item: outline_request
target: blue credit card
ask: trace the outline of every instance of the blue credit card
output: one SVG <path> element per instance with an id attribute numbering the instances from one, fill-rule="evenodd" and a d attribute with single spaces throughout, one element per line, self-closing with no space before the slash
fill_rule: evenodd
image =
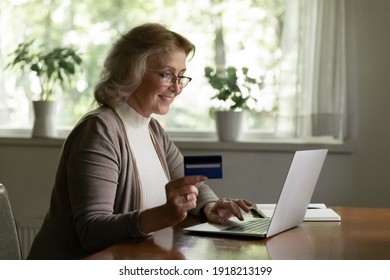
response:
<path id="1" fill-rule="evenodd" d="M 193 175 L 202 175 L 207 177 L 210 179 L 218 179 L 222 178 L 222 155 L 197 155 L 195 156 L 184 156 L 184 170 L 186 176 Z"/>

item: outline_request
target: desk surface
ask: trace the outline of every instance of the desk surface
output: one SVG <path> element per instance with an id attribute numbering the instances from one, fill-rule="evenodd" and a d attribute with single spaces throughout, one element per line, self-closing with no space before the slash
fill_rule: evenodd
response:
<path id="1" fill-rule="evenodd" d="M 267 239 L 228 236 L 205 234 L 190 234 L 182 231 L 182 228 L 200 222 L 195 218 L 188 218 L 179 225 L 156 232 L 152 237 L 146 240 L 130 241 L 118 244 L 96 253 L 85 259 L 171 259 L 189 259 L 194 260 L 220 259 L 320 259 L 324 260 L 359 259 L 390 259 L 390 208 L 354 208 L 332 207 L 341 217 L 341 222 L 305 222 L 297 227 Z"/>

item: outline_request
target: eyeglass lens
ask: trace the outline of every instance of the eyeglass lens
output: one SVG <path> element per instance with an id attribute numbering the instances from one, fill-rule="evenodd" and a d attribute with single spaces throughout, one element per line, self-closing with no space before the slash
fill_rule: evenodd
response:
<path id="1" fill-rule="evenodd" d="M 171 73 L 161 73 L 162 79 L 163 77 L 163 82 L 170 85 L 176 83 L 177 80 L 178 84 L 184 87 L 191 81 L 191 78 L 183 76 L 177 76 Z"/>

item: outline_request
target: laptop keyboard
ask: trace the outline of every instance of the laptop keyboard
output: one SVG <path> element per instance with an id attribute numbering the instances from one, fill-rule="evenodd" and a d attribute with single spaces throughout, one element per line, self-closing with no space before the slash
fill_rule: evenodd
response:
<path id="1" fill-rule="evenodd" d="M 239 225 L 232 226 L 225 229 L 224 230 L 224 231 L 243 232 L 254 233 L 261 232 L 266 232 L 268 229 L 270 223 L 270 219 L 268 218 L 264 218 L 260 219 L 257 219 L 251 220 L 247 222 L 242 223 Z"/>

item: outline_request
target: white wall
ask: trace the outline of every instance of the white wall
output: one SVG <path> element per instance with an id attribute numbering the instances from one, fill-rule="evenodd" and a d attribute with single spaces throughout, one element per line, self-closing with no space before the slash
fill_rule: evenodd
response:
<path id="1" fill-rule="evenodd" d="M 349 95 L 357 97 L 355 102 L 350 104 L 351 114 L 351 142 L 353 146 L 352 152 L 343 153 L 336 151 L 332 148 L 326 162 L 314 195 L 313 201 L 334 205 L 382 207 L 390 207 L 390 127 L 388 123 L 390 119 L 390 111 L 387 107 L 390 103 L 390 34 L 388 30 L 390 23 L 390 0 L 348 0 L 347 4 L 348 24 L 347 34 L 348 40 L 348 48 L 357 52 L 348 58 L 349 75 L 348 79 Z M 31 145 L 25 141 L 0 139 L 0 180 L 9 190 L 17 219 L 42 217 L 47 209 L 62 141 L 28 141 Z M 261 145 L 255 149 L 243 151 L 213 149 L 212 153 L 222 153 L 224 160 L 224 180 L 209 181 L 219 196 L 244 197 L 260 203 L 275 202 L 278 195 L 293 153 L 284 149 L 262 150 Z M 196 150 L 183 149 L 184 154 L 210 153 L 210 149 L 200 148 Z"/>

